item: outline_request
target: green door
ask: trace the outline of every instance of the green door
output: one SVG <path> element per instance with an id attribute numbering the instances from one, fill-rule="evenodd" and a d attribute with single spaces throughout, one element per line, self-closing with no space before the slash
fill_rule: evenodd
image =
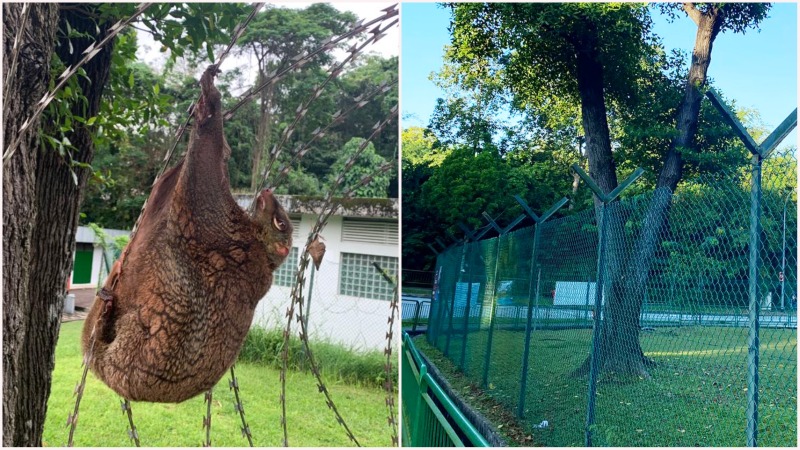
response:
<path id="1" fill-rule="evenodd" d="M 87 284 L 91 282 L 93 251 L 93 246 L 89 244 L 77 244 L 76 247 L 75 259 L 74 263 L 72 284 Z"/>

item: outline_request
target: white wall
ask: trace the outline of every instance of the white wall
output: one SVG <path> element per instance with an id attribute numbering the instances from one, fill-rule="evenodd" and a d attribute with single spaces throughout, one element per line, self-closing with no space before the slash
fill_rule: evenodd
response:
<path id="1" fill-rule="evenodd" d="M 387 322 L 390 312 L 390 301 L 361 298 L 339 294 L 339 277 L 341 252 L 383 256 L 399 257 L 399 245 L 361 243 L 361 242 L 341 242 L 343 217 L 333 215 L 322 233 L 326 247 L 326 252 L 319 270 L 314 275 L 313 286 L 311 290 L 309 312 L 309 337 L 329 341 L 358 350 L 383 350 L 386 345 Z M 284 328 L 286 323 L 285 313 L 290 303 L 291 288 L 287 287 L 273 286 L 257 307 L 255 323 L 270 328 Z M 303 215 L 300 224 L 300 237 L 292 244 L 300 249 L 304 246 L 308 235 L 318 216 Z M 307 284 L 303 296 L 307 299 L 308 286 L 311 282 L 310 268 L 306 275 Z M 394 337 L 398 340 L 400 319 L 397 317 Z M 293 322 L 292 329 L 297 331 L 297 323 Z"/>

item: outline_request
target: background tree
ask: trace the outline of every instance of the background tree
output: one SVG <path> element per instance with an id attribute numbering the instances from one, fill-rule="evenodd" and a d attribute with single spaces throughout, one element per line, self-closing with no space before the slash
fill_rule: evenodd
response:
<path id="1" fill-rule="evenodd" d="M 441 224 L 423 203 L 422 196 L 422 187 L 450 152 L 449 148 L 443 147 L 436 137 L 430 130 L 419 127 L 410 127 L 401 132 L 402 149 L 402 187 L 403 203 L 401 224 L 403 237 L 402 250 L 404 269 L 433 270 L 435 266 L 435 258 L 425 244 L 432 243 L 441 230 L 433 229 L 437 224 Z"/>
<path id="2" fill-rule="evenodd" d="M 714 33 L 709 34 L 711 41 L 699 39 L 689 73 L 689 83 L 677 82 L 679 59 L 664 53 L 656 36 L 652 35 L 649 11 L 644 5 L 630 4 L 448 4 L 453 11 L 452 44 L 445 55 L 454 65 L 442 71 L 455 71 L 457 83 L 472 91 L 481 83 L 495 97 L 508 96 L 512 110 L 523 112 L 523 124 L 534 129 L 532 135 L 562 130 L 561 136 L 538 141 L 537 148 L 561 149 L 558 154 L 569 155 L 569 142 L 580 143 L 578 132 L 585 137 L 585 151 L 590 174 L 605 193 L 617 186 L 618 155 L 634 156 L 623 168 L 630 171 L 641 160 L 660 174 L 655 185 L 676 184 L 675 155 L 686 151 L 696 140 L 701 108 L 699 101 L 689 109 L 676 93 L 686 85 L 695 90 L 704 84 L 710 47 L 704 52 L 703 43 L 713 42 Z M 645 375 L 647 361 L 638 345 L 638 319 L 647 273 L 638 257 L 626 268 L 621 251 L 622 239 L 611 234 L 608 253 L 614 264 L 608 273 L 610 292 L 606 324 L 601 334 L 604 358 L 600 368 Z M 762 19 L 769 5 L 750 6 L 733 4 L 696 6 L 689 4 L 682 7 L 702 23 L 703 30 L 708 30 L 704 13 L 718 18 L 717 32 L 724 29 L 742 32 Z M 718 119 L 707 121 L 701 141 L 707 148 L 727 157 L 741 153 L 741 145 L 725 151 L 731 140 L 731 132 L 724 133 Z M 697 168 L 710 167 L 713 159 L 697 150 L 692 156 L 682 159 Z M 660 229 L 661 221 L 645 221 L 640 240 L 649 242 L 647 233 Z M 613 143 L 634 144 L 612 154 Z M 690 130 L 692 142 L 674 140 Z M 667 120 L 648 125 L 644 120 L 659 116 Z M 612 229 L 623 230 L 612 222 L 621 218 L 608 217 Z M 639 255 L 647 255 L 642 250 L 653 248 L 643 244 L 638 246 Z M 664 144 L 672 141 L 685 143 L 667 148 Z M 580 115 L 579 127 L 568 118 Z M 668 201 L 652 211 L 666 211 Z M 658 101 L 648 101 L 648 96 L 658 95 Z M 629 275 L 634 269 L 639 277 L 635 279 Z M 578 372 L 588 369 L 588 361 Z M 623 274 L 628 274 L 624 283 L 620 281 Z M 700 67 L 703 78 L 696 77 Z M 690 97 L 700 99 L 700 92 Z"/>
<path id="3" fill-rule="evenodd" d="M 374 145 L 369 141 L 356 159 L 350 170 L 345 170 L 346 164 L 366 141 L 362 138 L 353 138 L 344 145 L 338 158 L 334 163 L 327 177 L 325 188 L 326 192 L 332 190 L 335 180 L 343 176 L 338 192 L 342 192 L 342 188 L 346 189 L 351 186 L 355 186 L 363 177 L 373 174 L 376 168 L 386 163 L 386 159 L 376 153 Z M 374 176 L 370 182 L 356 189 L 354 193 L 356 197 L 386 198 L 391 174 L 383 173 Z"/>
<path id="4" fill-rule="evenodd" d="M 290 65 L 293 58 L 300 56 L 321 45 L 325 39 L 343 32 L 354 24 L 357 18 L 354 14 L 347 12 L 343 13 L 326 4 L 314 4 L 302 10 L 268 6 L 253 20 L 241 40 L 242 52 L 255 56 L 258 68 L 256 85 L 260 84 L 271 75 L 282 70 Z M 288 80 L 271 84 L 261 92 L 259 124 L 252 156 L 251 173 L 251 190 L 255 191 L 259 183 L 263 157 L 273 144 L 273 131 L 279 111 L 276 98 L 285 97 L 295 78 L 290 76 Z M 307 75 L 311 68 L 322 68 L 331 61 L 331 53 L 325 52 L 314 60 L 303 74 Z M 307 94 L 310 90 L 306 88 L 302 91 Z"/>
<path id="5" fill-rule="evenodd" d="M 765 17 L 771 5 L 767 3 L 729 3 L 721 4 L 701 3 L 661 4 L 660 9 L 674 18 L 678 13 L 675 9 L 681 9 L 698 26 L 689 72 L 683 88 L 683 98 L 677 109 L 674 122 L 676 134 L 665 154 L 656 185 L 656 191 L 649 208 L 633 255 L 628 264 L 625 284 L 620 283 L 616 288 L 622 290 L 613 297 L 621 298 L 619 303 L 624 303 L 630 313 L 620 317 L 619 324 L 604 334 L 633 335 L 638 343 L 638 318 L 643 301 L 651 263 L 657 248 L 658 237 L 663 228 L 672 199 L 672 195 L 683 175 L 684 161 L 683 155 L 692 153 L 692 149 L 698 149 L 696 137 L 700 115 L 700 108 L 714 41 L 719 33 L 726 30 L 744 34 L 749 28 L 756 28 Z M 622 368 L 637 373 L 647 373 L 642 365 L 649 362 L 637 345 L 635 352 L 639 353 L 638 359 L 634 353 Z M 609 347 L 604 337 L 602 345 Z"/>

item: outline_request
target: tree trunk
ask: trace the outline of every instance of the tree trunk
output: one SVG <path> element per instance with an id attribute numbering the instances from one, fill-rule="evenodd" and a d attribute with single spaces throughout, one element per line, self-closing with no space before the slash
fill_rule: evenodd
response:
<path id="1" fill-rule="evenodd" d="M 29 327 L 31 305 L 27 295 L 30 282 L 33 224 L 36 219 L 35 193 L 36 156 L 39 150 L 38 123 L 27 129 L 19 147 L 3 168 L 3 416 L 3 446 L 41 445 L 41 440 L 18 439 L 14 430 L 18 427 L 25 429 L 28 425 L 18 411 L 18 405 L 27 403 L 30 381 L 27 377 L 26 360 L 20 361 L 24 354 L 24 338 L 37 330 Z M 38 101 L 46 92 L 49 80 L 50 61 L 58 22 L 58 6 L 54 4 L 30 4 L 27 21 L 22 22 L 22 3 L 3 4 L 4 50 L 3 78 L 6 82 L 4 102 L 4 141 L 7 145 L 14 138 L 23 122 L 32 115 Z M 24 29 L 18 46 L 20 50 L 13 73 L 9 73 L 14 41 L 20 28 Z"/>
<path id="2" fill-rule="evenodd" d="M 585 143 L 586 153 L 589 163 L 589 174 L 606 194 L 618 186 L 615 163 L 612 155 L 604 93 L 604 82 L 603 67 L 598 58 L 598 39 L 596 27 L 593 23 L 587 22 L 583 35 L 578 38 L 576 43 L 577 63 L 577 78 L 581 104 L 582 124 L 586 138 Z"/>
<path id="3" fill-rule="evenodd" d="M 623 242 L 622 229 L 623 217 L 617 203 L 608 206 L 604 215 L 607 228 L 605 279 L 604 289 L 606 302 L 603 325 L 600 334 L 598 360 L 599 370 L 641 374 L 645 372 L 643 355 L 639 342 L 638 312 L 626 304 L 624 297 L 620 296 L 618 287 L 623 265 Z M 598 39 L 596 26 L 587 21 L 580 36 L 576 39 L 577 73 L 578 87 L 581 99 L 582 122 L 586 138 L 586 153 L 589 163 L 589 173 L 604 193 L 608 193 L 618 186 L 615 163 L 612 156 L 603 87 L 603 67 L 598 58 Z M 588 357 L 574 373 L 580 375 L 588 373 L 590 362 Z M 595 206 L 598 213 L 601 204 L 595 196 Z"/>
<path id="4" fill-rule="evenodd" d="M 27 293 L 29 308 L 26 328 L 18 361 L 21 391 L 16 402 L 15 413 L 14 444 L 22 446 L 40 446 L 54 363 L 54 353 L 60 327 L 60 314 L 63 304 L 67 280 L 70 274 L 80 207 L 89 170 L 75 167 L 50 148 L 44 148 L 38 153 L 35 180 L 35 208 L 38 213 L 33 224 L 30 273 L 36 273 L 36 283 L 28 283 Z M 76 102 L 72 107 L 72 113 L 86 118 L 94 116 L 99 112 L 102 92 L 109 75 L 112 49 L 108 46 L 83 67 L 89 80 L 80 77 L 79 84 L 88 103 Z M 91 130 L 73 121 L 76 126 L 67 136 L 75 148 L 71 158 L 78 163 L 91 163 L 94 151 Z M 66 21 L 76 31 L 93 35 L 97 32 L 95 23 L 87 14 L 96 8 L 87 5 L 79 9 L 61 10 L 60 26 L 66 30 Z M 61 45 L 55 50 L 66 66 L 76 65 L 84 50 L 96 40 L 85 38 L 72 38 L 72 53 L 69 45 Z M 110 25 L 107 20 L 101 27 L 97 40 L 101 40 Z M 45 128 L 45 132 L 54 132 L 52 125 Z M 77 185 L 73 178 L 73 171 L 77 178 Z"/>
<path id="5" fill-rule="evenodd" d="M 271 139 L 273 122 L 273 116 L 272 112 L 273 104 L 274 89 L 275 83 L 268 85 L 262 93 L 261 102 L 260 114 L 255 144 L 253 148 L 251 178 L 251 190 L 255 193 L 262 180 L 261 169 L 261 162 L 264 154 L 270 151 L 269 144 Z M 265 70 L 259 72 L 259 79 L 265 79 Z"/>
<path id="6" fill-rule="evenodd" d="M 713 6 L 704 14 L 688 3 L 683 5 L 687 13 L 698 25 L 695 47 L 683 101 L 677 113 L 677 124 L 678 134 L 671 144 L 658 179 L 657 187 L 646 214 L 642 231 L 637 241 L 633 256 L 625 263 L 622 259 L 622 212 L 613 213 L 614 208 L 610 208 L 606 215 L 609 224 L 606 282 L 607 304 L 599 346 L 599 370 L 649 377 L 647 369 L 653 363 L 643 354 L 639 341 L 639 319 L 644 299 L 650 269 L 671 202 L 672 193 L 681 179 L 683 166 L 681 151 L 690 147 L 696 133 L 702 95 L 699 90 L 705 83 L 713 41 L 720 29 L 722 20 L 719 9 Z M 589 358 L 573 374 L 580 375 L 588 373 Z M 595 178 L 605 193 L 610 190 L 601 183 L 601 179 Z M 592 156 L 587 145 L 587 153 L 592 166 Z"/>
<path id="7" fill-rule="evenodd" d="M 690 148 L 697 130 L 702 95 L 699 88 L 705 85 L 713 43 L 721 27 L 722 18 L 718 8 L 711 8 L 705 13 L 701 13 L 688 3 L 685 8 L 698 27 L 691 65 L 682 102 L 678 110 L 676 124 L 678 132 L 669 149 L 657 181 L 656 189 L 647 211 L 642 229 L 626 271 L 626 280 L 622 294 L 632 311 L 640 313 L 644 299 L 651 266 L 662 234 L 666 230 L 667 218 L 673 194 L 682 176 L 683 162 L 681 155 L 682 150 Z"/>

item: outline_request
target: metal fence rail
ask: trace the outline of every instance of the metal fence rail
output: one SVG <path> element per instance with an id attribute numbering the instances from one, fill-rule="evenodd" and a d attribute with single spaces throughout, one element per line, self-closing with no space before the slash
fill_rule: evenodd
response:
<path id="1" fill-rule="evenodd" d="M 464 446 L 481 447 L 490 447 L 489 443 L 467 419 L 429 373 L 427 367 L 407 332 L 403 334 L 402 379 L 402 418 L 403 446 L 422 447 L 460 447 Z"/>
<path id="2" fill-rule="evenodd" d="M 469 378 L 528 424 L 536 443 L 551 446 L 611 445 L 618 446 L 731 446 L 756 445 L 769 446 L 797 446 L 797 292 L 797 164 L 793 151 L 758 161 L 761 181 L 753 179 L 752 165 L 728 174 L 713 174 L 684 181 L 675 192 L 657 191 L 605 203 L 599 208 L 540 222 L 533 227 L 453 247 L 437 255 L 436 290 L 430 309 L 427 338 Z M 643 242 L 652 204 L 667 198 L 670 206 L 655 230 L 650 254 Z M 752 193 L 757 182 L 759 192 L 756 210 Z"/>

